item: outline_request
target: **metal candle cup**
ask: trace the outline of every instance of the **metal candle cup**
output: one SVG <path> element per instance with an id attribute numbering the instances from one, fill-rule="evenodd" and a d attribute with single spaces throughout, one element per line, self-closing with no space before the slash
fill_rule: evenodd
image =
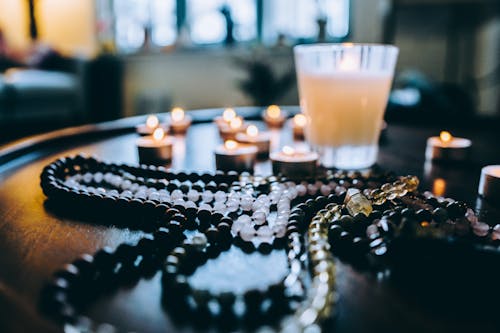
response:
<path id="1" fill-rule="evenodd" d="M 226 108 L 223 112 L 222 116 L 219 116 L 214 119 L 214 121 L 218 127 L 220 129 L 222 126 L 229 125 L 230 121 L 238 116 L 234 109 L 230 108 Z"/>
<path id="2" fill-rule="evenodd" d="M 246 130 L 247 126 L 244 122 L 243 118 L 239 117 L 235 117 L 228 123 L 230 124 L 223 124 L 219 126 L 219 132 L 221 136 L 224 141 L 229 140 L 235 140 L 236 136 L 236 134 L 242 132 Z"/>
<path id="3" fill-rule="evenodd" d="M 245 172 L 243 171 L 253 172 L 258 149 L 257 147 L 252 145 L 240 144 L 232 140 L 228 140 L 223 144 L 215 149 L 215 154 L 216 170 L 230 171 Z"/>
<path id="4" fill-rule="evenodd" d="M 160 123 L 158 117 L 154 115 L 151 115 L 147 117 L 146 122 L 145 124 L 141 124 L 137 126 L 136 127 L 136 131 L 139 135 L 144 136 L 152 135 L 155 129 L 157 128 L 161 128 L 165 131 L 163 132 L 168 132 L 168 126 L 169 125 Z"/>
<path id="5" fill-rule="evenodd" d="M 427 160 L 454 161 L 464 161 L 468 159 L 470 152 L 470 148 L 472 144 L 471 140 L 463 138 L 454 137 L 448 132 L 444 131 L 441 132 L 439 137 L 432 137 L 428 138 L 427 143 L 425 155 Z"/>
<path id="6" fill-rule="evenodd" d="M 478 193 L 484 198 L 492 203 L 500 204 L 500 165 L 490 165 L 482 168 L 481 172 L 480 181 L 478 189 Z"/>
<path id="7" fill-rule="evenodd" d="M 305 127 L 307 123 L 307 119 L 305 115 L 301 114 L 296 114 L 298 115 L 295 115 L 292 122 L 293 128 L 293 133 L 294 139 L 299 140 L 303 140 L 304 138 L 304 127 Z"/>
<path id="8" fill-rule="evenodd" d="M 186 115 L 183 109 L 179 108 L 175 108 L 171 110 L 170 123 L 170 129 L 171 129 L 173 133 L 180 134 L 186 133 L 187 129 L 188 129 L 192 122 L 192 118 L 188 115 Z"/>
<path id="9" fill-rule="evenodd" d="M 262 158 L 263 157 L 268 157 L 270 149 L 270 137 L 268 133 L 264 132 L 265 133 L 260 133 L 255 125 L 249 125 L 245 133 L 237 133 L 235 137 L 236 141 L 244 144 L 248 144 L 256 146 L 258 150 L 258 156 Z"/>
<path id="10" fill-rule="evenodd" d="M 319 156 L 314 152 L 297 152 L 293 148 L 285 146 L 282 151 L 270 153 L 270 158 L 272 162 L 273 174 L 277 175 L 280 174 L 291 179 L 299 179 L 313 177 L 316 173 L 316 168 Z"/>
<path id="11" fill-rule="evenodd" d="M 264 120 L 269 127 L 277 127 L 279 128 L 283 126 L 287 118 L 288 114 L 287 112 L 282 110 L 276 105 L 270 105 L 267 109 L 263 111 L 262 116 Z"/>
<path id="12" fill-rule="evenodd" d="M 173 144 L 171 138 L 165 136 L 164 132 L 161 128 L 157 128 L 154 132 L 152 136 L 147 136 L 139 138 L 136 143 L 137 144 L 139 159 L 140 163 L 147 164 L 162 165 L 167 163 L 172 160 Z"/>

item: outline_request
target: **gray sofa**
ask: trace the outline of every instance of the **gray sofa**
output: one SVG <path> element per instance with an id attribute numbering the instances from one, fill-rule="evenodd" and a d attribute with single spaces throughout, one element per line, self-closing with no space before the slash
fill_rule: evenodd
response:
<path id="1" fill-rule="evenodd" d="M 43 121 L 78 122 L 84 120 L 83 93 L 81 75 L 77 73 L 18 68 L 11 68 L 0 74 L 0 124 L 5 125 Z"/>

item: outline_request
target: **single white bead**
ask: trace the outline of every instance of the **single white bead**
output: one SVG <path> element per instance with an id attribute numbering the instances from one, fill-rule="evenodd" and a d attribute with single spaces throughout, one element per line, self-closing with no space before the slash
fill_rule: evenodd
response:
<path id="1" fill-rule="evenodd" d="M 214 196 L 216 202 L 217 201 L 225 201 L 226 199 L 226 193 L 222 191 L 217 191 Z"/>
<path id="2" fill-rule="evenodd" d="M 197 191 L 192 189 L 188 191 L 187 195 L 188 199 L 195 202 L 199 200 L 200 196 L 200 193 Z"/>
<path id="3" fill-rule="evenodd" d="M 246 224 L 240 231 L 240 236 L 243 240 L 247 241 L 251 241 L 255 236 L 256 233 L 255 230 L 252 225 L 248 224 Z"/>
<path id="4" fill-rule="evenodd" d="M 175 200 L 173 201 L 180 199 L 182 199 L 184 195 L 182 191 L 177 189 L 173 191 L 172 191 L 171 196 L 172 200 Z"/>
<path id="5" fill-rule="evenodd" d="M 326 185 L 322 185 L 321 184 L 320 191 L 323 196 L 327 196 L 331 193 L 331 189 L 330 186 Z"/>
<path id="6" fill-rule="evenodd" d="M 202 200 L 206 203 L 210 203 L 213 199 L 213 193 L 210 191 L 207 190 L 202 193 Z"/>
<path id="7" fill-rule="evenodd" d="M 304 185 L 300 184 L 296 186 L 296 191 L 297 189 L 298 196 L 303 196 L 307 193 L 307 189 Z"/>

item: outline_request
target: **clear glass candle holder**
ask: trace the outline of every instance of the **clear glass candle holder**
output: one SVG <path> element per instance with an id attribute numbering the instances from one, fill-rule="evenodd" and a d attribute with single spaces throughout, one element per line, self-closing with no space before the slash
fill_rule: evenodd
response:
<path id="1" fill-rule="evenodd" d="M 398 54 L 398 48 L 390 45 L 343 43 L 345 44 L 319 44 L 299 45 L 294 47 L 295 63 L 298 80 L 301 109 L 308 119 L 304 131 L 306 141 L 320 154 L 320 162 L 324 167 L 352 170 L 368 168 L 376 162 L 378 151 L 378 141 L 383 122 L 383 115 L 386 107 L 391 86 Z"/>

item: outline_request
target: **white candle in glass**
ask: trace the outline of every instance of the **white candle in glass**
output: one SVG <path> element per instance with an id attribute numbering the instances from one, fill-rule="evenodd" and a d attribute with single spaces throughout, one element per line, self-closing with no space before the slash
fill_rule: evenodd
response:
<path id="1" fill-rule="evenodd" d="M 294 49 L 301 109 L 308 119 L 305 128 L 305 139 L 321 154 L 321 162 L 324 166 L 345 169 L 361 169 L 369 167 L 375 163 L 378 151 L 378 141 L 384 113 L 388 98 L 398 52 L 397 48 L 389 45 L 359 44 L 344 43 L 346 44 L 330 44 L 298 45 Z"/>

